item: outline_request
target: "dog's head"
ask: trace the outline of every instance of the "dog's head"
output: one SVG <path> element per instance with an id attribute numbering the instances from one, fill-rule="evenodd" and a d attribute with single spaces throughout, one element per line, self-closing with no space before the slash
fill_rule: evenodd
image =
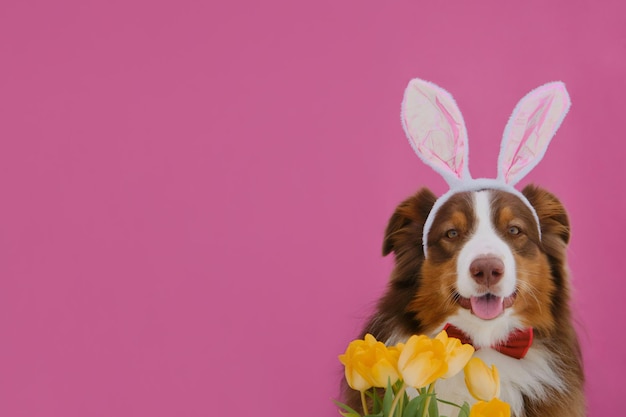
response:
<path id="1" fill-rule="evenodd" d="M 405 314 L 421 332 L 434 332 L 448 322 L 471 334 L 477 346 L 488 346 L 504 339 L 514 328 L 533 327 L 540 332 L 551 332 L 568 297 L 565 264 L 565 251 L 570 235 L 568 218 L 563 206 L 553 194 L 534 186 L 527 186 L 522 193 L 535 210 L 539 223 L 527 204 L 514 194 L 493 189 L 455 193 L 437 211 L 428 234 L 427 246 L 422 243 L 425 222 L 436 200 L 435 195 L 427 189 L 423 189 L 399 205 L 388 224 L 383 246 L 383 254 L 394 253 L 396 264 L 392 277 L 391 293 L 397 293 L 392 299 L 404 298 Z M 403 291 L 411 293 L 400 296 Z"/>

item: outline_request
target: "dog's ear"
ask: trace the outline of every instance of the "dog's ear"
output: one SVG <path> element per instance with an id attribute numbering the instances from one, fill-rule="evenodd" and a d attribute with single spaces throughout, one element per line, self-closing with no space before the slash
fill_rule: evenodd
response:
<path id="1" fill-rule="evenodd" d="M 401 248 L 409 246 L 416 249 L 423 256 L 422 238 L 423 228 L 427 218 L 437 198 L 428 188 L 422 188 L 414 195 L 408 198 L 399 205 L 391 217 L 387 226 L 383 243 L 383 255 L 385 256 L 392 252 L 398 253 Z"/>
<path id="2" fill-rule="evenodd" d="M 548 252 L 564 250 L 570 239 L 570 225 L 567 213 L 561 202 L 551 193 L 534 185 L 528 185 L 523 189 L 522 193 L 536 210 L 539 219 L 542 236 L 542 243 L 544 247 Z"/>

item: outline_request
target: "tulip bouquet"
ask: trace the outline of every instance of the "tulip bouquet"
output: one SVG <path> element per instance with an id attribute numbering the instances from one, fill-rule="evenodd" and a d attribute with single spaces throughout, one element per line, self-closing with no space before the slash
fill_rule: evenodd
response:
<path id="1" fill-rule="evenodd" d="M 345 367 L 346 380 L 351 388 L 360 392 L 364 416 L 377 417 L 439 417 L 439 402 L 459 408 L 458 417 L 510 417 L 510 406 L 498 399 L 500 387 L 498 372 L 494 365 L 490 369 L 480 358 L 472 358 L 475 349 L 470 344 L 462 344 L 459 339 L 448 337 L 446 332 L 442 331 L 433 339 L 423 335 L 410 337 L 407 342 L 388 347 L 368 333 L 362 340 L 355 340 L 350 343 L 345 353 L 339 356 L 339 360 Z M 460 405 L 438 398 L 435 391 L 435 384 L 438 379 L 446 379 L 458 374 L 462 369 L 465 374 L 465 381 L 470 394 L 478 400 L 471 408 L 468 403 Z M 340 414 L 346 417 L 362 417 L 360 413 L 343 403 L 335 402 L 340 408 Z M 406 392 L 408 388 L 414 388 L 418 394 L 411 399 Z"/>

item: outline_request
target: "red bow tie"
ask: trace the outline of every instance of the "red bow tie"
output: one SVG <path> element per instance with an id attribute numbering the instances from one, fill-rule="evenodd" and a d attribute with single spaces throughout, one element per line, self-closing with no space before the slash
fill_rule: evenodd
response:
<path id="1" fill-rule="evenodd" d="M 524 358 L 532 344 L 533 340 L 533 328 L 528 328 L 524 330 L 516 330 L 511 333 L 507 341 L 491 347 L 503 354 L 504 354 L 513 358 L 520 359 Z M 458 328 L 448 323 L 444 328 L 449 337 L 457 338 L 463 343 L 473 344 L 471 338 Z"/>

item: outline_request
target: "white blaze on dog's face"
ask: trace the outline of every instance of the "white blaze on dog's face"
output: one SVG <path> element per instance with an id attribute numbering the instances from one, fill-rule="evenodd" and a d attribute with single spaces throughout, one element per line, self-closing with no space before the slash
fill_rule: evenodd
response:
<path id="1" fill-rule="evenodd" d="M 478 317 L 484 320 L 491 320 L 503 314 L 505 306 L 509 307 L 516 290 L 516 264 L 511 247 L 504 240 L 493 221 L 493 211 L 489 191 L 481 191 L 470 194 L 473 198 L 474 220 L 474 229 L 461 249 L 457 261 L 457 293 L 462 299 L 462 303 L 467 304 L 464 300 L 469 300 L 471 311 Z M 519 227 L 512 224 L 507 228 L 506 233 L 515 233 Z"/>

